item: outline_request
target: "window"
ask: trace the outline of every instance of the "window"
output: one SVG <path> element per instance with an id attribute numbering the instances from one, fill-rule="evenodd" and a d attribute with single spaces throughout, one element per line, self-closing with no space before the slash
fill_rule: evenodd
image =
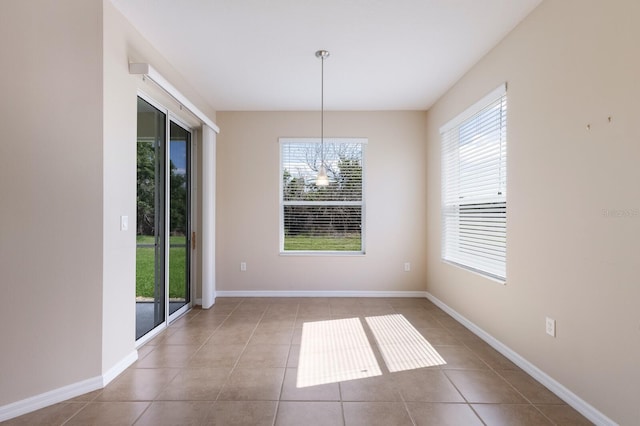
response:
<path id="1" fill-rule="evenodd" d="M 280 174 L 280 252 L 285 253 L 317 253 L 324 252 L 335 253 L 364 254 L 364 192 L 363 188 L 364 166 L 364 153 L 367 140 L 362 138 L 324 138 L 324 160 L 329 180 L 329 186 L 317 186 L 315 181 L 321 161 L 322 153 L 320 139 L 300 138 L 280 138 L 281 157 Z"/>
<path id="2" fill-rule="evenodd" d="M 506 116 L 507 108 L 506 85 L 502 85 L 456 118 L 441 128 L 442 148 L 442 254 L 443 260 L 500 280 L 506 280 L 506 227 L 507 213 L 506 186 Z"/>

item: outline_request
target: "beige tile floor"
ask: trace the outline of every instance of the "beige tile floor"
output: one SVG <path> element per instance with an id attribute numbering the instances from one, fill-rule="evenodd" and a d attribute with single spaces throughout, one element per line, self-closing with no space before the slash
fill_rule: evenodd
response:
<path id="1" fill-rule="evenodd" d="M 262 298 L 219 298 L 211 310 L 194 309 L 172 324 L 168 329 L 139 349 L 139 360 L 104 389 L 7 421 L 8 425 L 325 425 L 383 425 L 388 426 L 411 425 L 587 425 L 591 423 L 545 388 L 426 299 L 304 298 L 300 299 Z M 390 373 L 372 336 L 368 336 L 383 375 L 304 388 L 295 387 L 303 322 L 382 315 L 402 314 L 434 347 L 447 363 L 440 366 Z"/>

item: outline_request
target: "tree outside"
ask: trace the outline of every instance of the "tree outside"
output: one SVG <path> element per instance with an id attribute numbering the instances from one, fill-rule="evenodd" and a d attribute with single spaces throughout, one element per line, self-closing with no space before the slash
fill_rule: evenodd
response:
<path id="1" fill-rule="evenodd" d="M 360 144 L 332 144 L 328 146 L 325 164 L 330 182 L 328 186 L 316 186 L 314 179 L 320 164 L 320 155 L 317 144 L 305 144 L 294 149 L 287 148 L 290 158 L 283 171 L 284 231 L 284 250 L 359 251 L 363 248 L 361 242 L 362 210 L 362 153 Z"/>
<path id="2" fill-rule="evenodd" d="M 136 297 L 144 299 L 154 297 L 155 283 L 155 252 L 156 154 L 153 142 L 137 142 L 137 222 Z M 184 282 L 186 276 L 187 224 L 187 196 L 187 175 L 179 170 L 170 160 L 169 180 L 170 184 L 170 198 L 169 215 L 171 234 L 169 238 L 170 247 L 169 252 L 169 280 L 170 298 L 185 299 L 185 286 L 180 284 Z"/>

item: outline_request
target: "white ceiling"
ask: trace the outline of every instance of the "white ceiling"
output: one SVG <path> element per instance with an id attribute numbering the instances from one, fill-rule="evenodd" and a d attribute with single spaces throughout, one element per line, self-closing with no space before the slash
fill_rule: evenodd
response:
<path id="1" fill-rule="evenodd" d="M 215 110 L 318 110 L 320 105 L 320 83 L 321 61 L 315 57 L 315 50 L 328 49 L 332 55 L 325 61 L 325 110 L 426 110 L 468 70 L 539 4 L 540 0 L 181 0 L 111 0 L 133 24 L 202 95 Z"/>

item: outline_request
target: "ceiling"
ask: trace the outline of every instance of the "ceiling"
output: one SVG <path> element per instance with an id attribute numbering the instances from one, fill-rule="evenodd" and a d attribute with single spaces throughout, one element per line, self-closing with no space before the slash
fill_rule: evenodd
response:
<path id="1" fill-rule="evenodd" d="M 111 0 L 114 4 L 207 101 L 216 111 L 318 110 L 320 106 L 321 61 L 315 57 L 315 50 L 326 49 L 331 53 L 324 66 L 325 110 L 426 110 L 528 14 L 539 4 L 541 0 L 182 0 Z"/>

